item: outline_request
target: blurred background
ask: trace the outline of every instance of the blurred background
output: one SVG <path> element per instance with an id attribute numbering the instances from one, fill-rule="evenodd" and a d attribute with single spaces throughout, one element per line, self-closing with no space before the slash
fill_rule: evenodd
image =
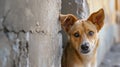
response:
<path id="1" fill-rule="evenodd" d="M 70 13 L 76 15 L 77 17 L 81 19 L 86 18 L 92 13 L 97 11 L 101 8 L 103 8 L 105 12 L 105 18 L 104 22 L 105 24 L 101 31 L 100 30 L 99 37 L 100 41 L 99 44 L 97 60 L 98 62 L 98 67 L 120 67 L 120 0 L 0 0 L 0 67 L 61 67 L 61 65 L 62 45 L 66 44 L 67 40 L 66 36 L 63 31 L 61 35 L 61 27 L 59 21 L 59 13 L 66 14 Z"/>
<path id="2" fill-rule="evenodd" d="M 98 67 L 120 67 L 120 0 L 98 0 L 100 1 L 94 0 L 88 0 L 89 7 L 90 9 L 90 13 L 94 11 L 100 9 L 98 8 L 103 8 L 105 12 L 105 25 L 103 29 L 100 33 L 100 42 L 101 40 L 100 46 L 98 50 L 98 64 L 100 64 L 100 66 Z"/>

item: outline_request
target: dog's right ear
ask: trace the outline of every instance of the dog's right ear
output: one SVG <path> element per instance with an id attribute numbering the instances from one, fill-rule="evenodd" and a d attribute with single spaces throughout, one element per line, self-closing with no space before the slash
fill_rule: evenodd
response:
<path id="1" fill-rule="evenodd" d="M 90 21 L 96 26 L 98 32 L 101 28 L 102 28 L 104 24 L 104 20 L 105 16 L 104 11 L 105 10 L 101 9 L 99 11 L 92 13 L 88 19 Z"/>
<path id="2" fill-rule="evenodd" d="M 67 32 L 68 32 L 73 25 L 77 20 L 77 19 L 74 15 L 70 14 L 64 15 L 60 14 L 60 21 L 63 29 Z"/>

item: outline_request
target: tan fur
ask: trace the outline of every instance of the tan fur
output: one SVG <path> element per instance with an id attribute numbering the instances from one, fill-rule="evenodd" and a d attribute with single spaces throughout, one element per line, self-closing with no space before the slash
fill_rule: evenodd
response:
<path id="1" fill-rule="evenodd" d="M 60 16 L 61 24 L 63 28 L 67 33 L 69 29 L 77 20 L 77 19 L 74 15 L 70 14 L 64 15 L 61 14 Z"/>
<path id="2" fill-rule="evenodd" d="M 91 22 L 96 25 L 98 30 L 99 31 L 102 27 L 104 25 L 103 21 L 105 16 L 104 15 L 104 11 L 105 10 L 101 9 L 99 11 L 92 14 L 88 19 L 89 21 L 93 21 Z"/>
<path id="3" fill-rule="evenodd" d="M 104 23 L 103 24 L 104 17 L 104 13 L 103 9 L 98 10 L 100 11 L 95 12 L 86 20 L 81 20 L 77 19 L 74 15 L 70 14 L 64 15 L 60 15 L 61 26 L 62 26 L 64 30 L 67 34 L 69 37 L 68 42 L 65 48 L 64 49 L 62 57 L 61 66 L 64 67 L 96 67 L 96 57 L 97 53 L 96 52 L 98 45 L 98 33 L 99 31 L 102 27 Z M 79 51 L 81 50 L 80 48 L 81 44 L 85 41 L 86 41 L 90 43 L 90 45 L 91 51 L 87 54 L 83 54 Z M 93 37 L 92 35 L 91 37 L 88 33 L 91 31 L 95 32 L 94 33 Z M 76 32 L 79 33 L 80 36 L 76 38 L 74 35 Z"/>

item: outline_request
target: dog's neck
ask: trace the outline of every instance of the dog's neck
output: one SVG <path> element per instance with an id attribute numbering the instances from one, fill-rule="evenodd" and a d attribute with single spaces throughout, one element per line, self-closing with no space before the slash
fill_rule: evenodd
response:
<path id="1" fill-rule="evenodd" d="M 96 65 L 96 54 L 98 53 L 91 53 L 93 54 L 85 55 L 80 55 L 82 59 L 83 63 L 85 66 L 83 67 L 96 67 L 97 63 Z"/>
<path id="2" fill-rule="evenodd" d="M 67 59 L 69 59 L 68 62 L 71 60 L 72 61 L 78 62 L 78 64 L 75 63 L 75 66 L 73 66 L 73 67 L 79 67 L 80 66 L 80 67 L 96 67 L 96 63 L 95 62 L 96 62 L 96 49 L 94 53 L 88 54 L 88 55 L 86 54 L 86 55 L 81 54 L 78 51 L 71 46 L 73 44 L 69 43 L 66 45 L 67 48 L 65 49 L 67 51 Z M 78 65 L 79 64 L 79 61 L 81 62 L 81 64 L 83 64 L 83 66 L 80 65 Z M 69 58 L 72 58 L 72 59 Z M 75 59 L 75 60 L 72 60 Z M 69 47 L 69 48 L 68 47 Z M 72 67 L 72 66 L 71 66 Z"/>

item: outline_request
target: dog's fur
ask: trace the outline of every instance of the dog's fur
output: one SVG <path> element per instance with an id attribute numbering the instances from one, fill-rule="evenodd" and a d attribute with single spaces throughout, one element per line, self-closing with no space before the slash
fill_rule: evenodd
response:
<path id="1" fill-rule="evenodd" d="M 62 59 L 61 64 L 62 67 L 97 67 L 96 58 L 97 53 L 96 52 L 98 45 L 98 34 L 102 27 L 103 27 L 104 23 L 103 20 L 104 22 L 104 10 L 102 9 L 98 10 L 100 11 L 95 12 L 92 14 L 91 14 L 89 18 L 85 20 L 79 19 L 73 15 L 72 14 L 62 15 L 61 13 L 60 18 L 61 25 L 65 32 L 67 33 L 68 37 L 68 42 L 63 51 Z M 80 48 L 83 43 L 86 43 L 86 41 L 89 45 L 89 50 L 91 50 L 87 53 L 82 53 L 82 52 L 81 48 Z M 92 32 L 92 33 L 90 32 L 91 30 Z M 79 37 L 78 35 L 79 33 Z M 75 34 L 76 33 L 78 34 Z"/>

